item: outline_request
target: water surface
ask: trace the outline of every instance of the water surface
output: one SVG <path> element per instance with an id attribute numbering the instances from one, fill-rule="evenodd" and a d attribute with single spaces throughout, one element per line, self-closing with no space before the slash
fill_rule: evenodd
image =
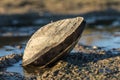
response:
<path id="1" fill-rule="evenodd" d="M 95 46 L 104 47 L 109 49 L 116 48 L 120 48 L 120 27 L 111 27 L 107 26 L 107 28 L 105 25 L 104 27 L 99 29 L 98 27 L 92 28 L 87 28 L 85 29 L 83 34 L 79 42 L 80 43 L 86 45 Z"/>

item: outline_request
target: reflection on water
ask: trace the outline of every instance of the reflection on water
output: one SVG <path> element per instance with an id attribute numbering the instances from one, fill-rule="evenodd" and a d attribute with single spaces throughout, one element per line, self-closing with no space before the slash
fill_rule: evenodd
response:
<path id="1" fill-rule="evenodd" d="M 15 64 L 12 66 L 8 67 L 6 71 L 11 72 L 15 72 L 19 73 L 23 75 L 24 74 L 23 69 L 21 65 L 22 61 L 19 61 L 19 62 Z"/>
<path id="2" fill-rule="evenodd" d="M 98 46 L 108 48 L 120 48 L 120 28 L 119 27 L 115 28 L 110 28 L 96 29 L 91 28 L 93 29 L 88 28 L 90 29 L 85 29 L 85 30 L 81 38 L 79 43 L 86 45 Z"/>
<path id="3" fill-rule="evenodd" d="M 0 56 L 4 56 L 15 53 L 16 54 L 18 54 L 23 53 L 25 45 L 29 37 L 25 37 L 27 36 L 23 37 L 0 37 Z M 21 48 L 20 49 L 20 47 L 21 47 Z"/>
<path id="4" fill-rule="evenodd" d="M 20 49 L 17 48 L 12 46 L 2 46 L 4 47 L 0 48 L 0 56 L 5 56 L 11 54 L 15 53 L 13 54 L 19 54 L 23 53 L 24 49 L 24 47 Z"/>

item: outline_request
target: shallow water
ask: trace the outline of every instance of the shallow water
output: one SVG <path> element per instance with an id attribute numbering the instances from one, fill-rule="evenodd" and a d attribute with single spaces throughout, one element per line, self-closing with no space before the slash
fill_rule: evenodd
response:
<path id="1" fill-rule="evenodd" d="M 120 48 L 120 27 L 111 27 L 113 28 L 109 27 L 105 27 L 104 29 L 104 27 L 100 29 L 97 27 L 95 28 L 91 28 L 85 29 L 83 34 L 79 42 L 80 43 L 86 45 L 95 46 L 104 47 L 108 49 L 116 48 Z"/>
<path id="2" fill-rule="evenodd" d="M 104 47 L 108 49 L 116 48 L 120 48 L 120 27 L 116 27 L 102 26 L 90 27 L 92 26 L 87 26 L 83 33 L 83 34 L 79 42 L 81 44 L 86 45 L 90 45 L 95 46 Z M 20 37 L 18 34 L 18 37 L 14 36 L 3 36 L 5 37 L 1 36 L 0 39 L 0 56 L 3 56 L 8 55 L 14 53 L 18 54 L 23 53 L 25 45 L 27 42 L 31 34 L 37 30 L 37 28 L 33 29 L 35 30 L 28 32 L 30 33 L 26 35 L 28 36 L 25 35 L 24 37 L 24 35 L 21 37 L 22 34 L 19 31 Z M 23 75 L 24 75 L 24 72 L 22 67 L 21 66 L 22 61 L 21 63 L 21 61 L 17 63 L 12 66 L 7 68 L 6 70 L 10 72 L 17 72 Z M 27 28 L 26 26 L 25 28 L 21 30 L 22 33 L 24 31 L 25 34 L 26 30 L 24 30 L 24 29 L 28 29 Z M 20 45 L 23 47 L 20 49 L 16 46 L 18 46 Z M 31 27 L 30 30 L 32 30 Z"/>
<path id="3" fill-rule="evenodd" d="M 22 61 L 20 61 L 18 62 L 12 66 L 8 67 L 6 71 L 11 72 L 16 72 L 21 74 L 24 75 L 23 69 L 21 65 Z"/>

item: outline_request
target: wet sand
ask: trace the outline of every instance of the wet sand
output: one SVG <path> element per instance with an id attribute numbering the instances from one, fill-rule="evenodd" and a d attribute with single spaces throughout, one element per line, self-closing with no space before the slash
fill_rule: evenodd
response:
<path id="1" fill-rule="evenodd" d="M 29 66 L 27 69 L 23 69 L 24 71 L 24 75 L 19 74 L 21 73 L 12 72 L 8 72 L 4 70 L 2 70 L 3 68 L 1 67 L 0 75 L 0 79 L 3 80 L 13 80 L 11 79 L 18 80 L 53 80 L 64 80 L 68 79 L 79 80 L 119 80 L 120 78 L 120 48 L 117 48 L 106 50 L 104 48 L 95 46 L 77 45 L 76 46 L 72 52 L 68 55 L 64 57 L 54 64 L 49 66 L 44 70 L 45 69 L 39 69 L 39 67 L 35 68 L 32 67 L 32 70 Z M 12 61 L 7 58 L 1 57 L 0 59 L 0 63 L 3 64 L 7 60 L 9 60 L 11 62 L 14 62 L 14 60 L 12 60 Z M 19 59 L 16 61 L 20 61 L 22 56 L 19 56 Z M 6 65 L 2 67 L 8 67 L 11 65 Z M 12 59 L 17 59 L 16 58 L 16 57 L 12 57 Z M 7 63 L 5 64 L 9 63 L 9 62 L 6 62 Z M 1 60 L 6 60 L 4 61 Z M 13 64 L 15 63 L 11 63 Z"/>

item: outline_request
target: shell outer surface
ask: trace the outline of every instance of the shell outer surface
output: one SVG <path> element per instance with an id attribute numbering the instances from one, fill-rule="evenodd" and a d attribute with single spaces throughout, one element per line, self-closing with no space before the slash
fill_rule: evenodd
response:
<path id="1" fill-rule="evenodd" d="M 84 19 L 81 17 L 75 17 L 77 18 L 73 18 L 65 19 L 50 23 L 42 27 L 35 32 L 30 39 L 27 44 L 24 52 L 22 65 L 25 66 L 32 64 L 39 66 L 45 66 L 53 62 L 61 57 L 66 54 L 70 52 L 74 47 L 81 35 L 84 29 L 85 25 Z"/>

